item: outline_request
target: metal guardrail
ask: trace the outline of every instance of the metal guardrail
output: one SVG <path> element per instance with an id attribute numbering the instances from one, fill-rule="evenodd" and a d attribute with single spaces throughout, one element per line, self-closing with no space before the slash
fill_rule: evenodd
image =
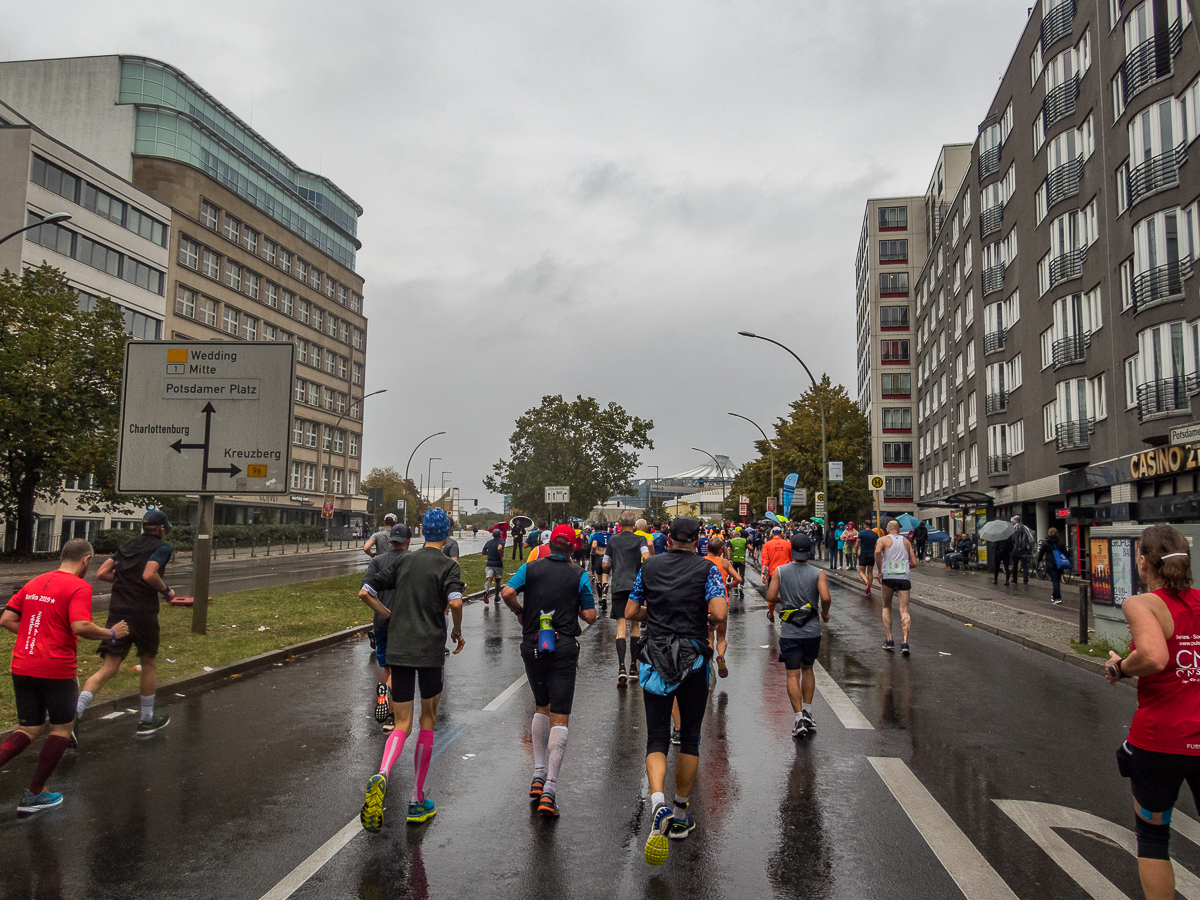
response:
<path id="1" fill-rule="evenodd" d="M 1047 210 L 1068 197 L 1076 196 L 1079 192 L 1079 184 L 1083 168 L 1084 157 L 1080 156 L 1057 167 L 1047 175 Z"/>
<path id="2" fill-rule="evenodd" d="M 1139 420 L 1190 412 L 1189 379 L 1185 376 L 1175 376 L 1170 378 L 1154 381 L 1138 386 L 1137 395 Z"/>
<path id="3" fill-rule="evenodd" d="M 1055 430 L 1056 450 L 1060 452 L 1090 447 L 1090 435 L 1094 432 L 1095 424 L 1094 419 L 1089 418 L 1077 421 L 1057 424 Z"/>
<path id="4" fill-rule="evenodd" d="M 1053 364 L 1055 369 L 1068 365 L 1085 361 L 1091 335 L 1090 331 L 1084 331 L 1053 342 L 1052 347 L 1052 354 Z"/>
<path id="5" fill-rule="evenodd" d="M 984 354 L 987 355 L 1001 350 L 1005 347 L 1006 336 L 1007 332 L 1003 329 L 988 333 L 984 337 Z"/>
<path id="6" fill-rule="evenodd" d="M 1004 276 L 1006 268 L 1005 264 L 1001 264 L 988 268 L 984 269 L 982 273 L 982 291 L 985 296 L 991 293 L 1003 290 Z"/>
<path id="7" fill-rule="evenodd" d="M 1010 469 L 1011 457 L 1007 455 L 987 456 L 987 475 L 992 475 L 1007 474 Z"/>
<path id="8" fill-rule="evenodd" d="M 980 216 L 980 228 L 982 237 L 986 237 L 1001 230 L 1003 219 L 1003 204 L 981 211 Z"/>
<path id="9" fill-rule="evenodd" d="M 1049 268 L 1050 287 L 1053 288 L 1067 281 L 1080 278 L 1082 274 L 1082 266 L 1087 256 L 1087 248 L 1081 248 L 1074 250 L 1068 251 L 1051 260 Z"/>
<path id="10" fill-rule="evenodd" d="M 1076 100 L 1080 93 L 1079 76 L 1077 75 L 1047 93 L 1043 102 L 1043 127 L 1047 130 L 1053 125 L 1075 112 L 1076 108 Z"/>
<path id="11" fill-rule="evenodd" d="M 1000 160 L 1000 146 L 996 146 L 986 151 L 981 152 L 979 156 L 978 163 L 979 178 L 982 179 L 998 171 Z"/>
<path id="12" fill-rule="evenodd" d="M 1053 8 L 1043 19 L 1041 25 L 1041 48 L 1044 55 L 1048 47 L 1057 41 L 1071 34 L 1073 30 L 1073 21 L 1076 10 L 1075 0 L 1069 0 Z"/>
<path id="13" fill-rule="evenodd" d="M 1151 158 L 1128 171 L 1128 197 L 1130 207 L 1142 199 L 1159 190 L 1176 185 L 1179 181 L 1179 169 L 1187 157 L 1187 144 L 1182 142 L 1179 146 Z"/>
<path id="14" fill-rule="evenodd" d="M 1161 304 L 1182 298 L 1184 294 L 1184 281 L 1192 276 L 1192 262 L 1189 256 L 1135 275 L 1132 282 L 1133 306 L 1134 314 Z"/>
<path id="15" fill-rule="evenodd" d="M 1001 413 L 1007 410 L 1007 392 L 1001 392 L 999 393 L 990 393 L 985 396 L 985 415 L 991 415 Z"/>
<path id="16" fill-rule="evenodd" d="M 1130 51 L 1118 70 L 1121 77 L 1124 101 L 1127 105 L 1132 98 L 1158 80 L 1171 75 L 1173 68 L 1173 58 L 1182 46 L 1182 28 L 1178 20 L 1165 31 L 1154 34 Z"/>

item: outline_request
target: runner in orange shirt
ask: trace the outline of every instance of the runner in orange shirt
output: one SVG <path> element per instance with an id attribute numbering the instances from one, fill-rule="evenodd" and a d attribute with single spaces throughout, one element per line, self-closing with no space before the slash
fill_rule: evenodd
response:
<path id="1" fill-rule="evenodd" d="M 725 540 L 719 536 L 713 536 L 709 541 L 707 553 L 705 557 L 720 569 L 726 588 L 727 600 L 729 587 L 742 584 L 743 579 L 734 568 L 730 560 L 724 556 Z M 728 673 L 724 655 L 727 649 L 726 630 L 727 623 L 723 621 L 714 624 L 710 619 L 709 630 L 709 640 L 716 652 L 715 660 L 720 678 L 727 677 Z"/>

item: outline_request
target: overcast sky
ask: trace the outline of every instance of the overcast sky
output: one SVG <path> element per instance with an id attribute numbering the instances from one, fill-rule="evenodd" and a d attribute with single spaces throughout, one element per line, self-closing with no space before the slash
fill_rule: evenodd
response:
<path id="1" fill-rule="evenodd" d="M 770 334 L 854 393 L 854 257 L 867 197 L 923 193 L 942 143 L 973 140 L 1026 21 L 1029 0 L 754 0 L 507 2 L 500 0 L 353 3 L 207 1 L 202 7 L 94 0 L 56 5 L 8 4 L 0 40 L 4 59 L 130 53 L 162 59 L 183 70 L 300 165 L 327 175 L 362 205 L 358 270 L 367 281 L 368 389 L 389 389 L 367 403 L 364 467 L 404 464 L 414 444 L 431 431 L 449 432 L 423 446 L 411 471 L 442 473 L 468 497 L 499 508 L 480 480 L 506 451 L 515 418 L 547 394 L 590 395 L 654 421 L 655 449 L 642 456 L 665 476 L 703 462 L 693 445 L 746 462 L 758 432 L 725 411 L 747 414 L 766 428 L 803 389 L 803 372 L 782 350 L 737 336 L 738 329 Z"/>

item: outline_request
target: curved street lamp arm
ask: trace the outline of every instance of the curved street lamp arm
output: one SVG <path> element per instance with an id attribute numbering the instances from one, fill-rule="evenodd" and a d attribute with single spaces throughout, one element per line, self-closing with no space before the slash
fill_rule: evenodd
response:
<path id="1" fill-rule="evenodd" d="M 408 479 L 408 474 L 411 462 L 417 450 L 427 441 L 433 437 L 445 434 L 447 432 L 441 431 L 430 435 L 420 441 L 413 450 L 406 464 L 405 475 L 404 480 L 406 485 Z"/>

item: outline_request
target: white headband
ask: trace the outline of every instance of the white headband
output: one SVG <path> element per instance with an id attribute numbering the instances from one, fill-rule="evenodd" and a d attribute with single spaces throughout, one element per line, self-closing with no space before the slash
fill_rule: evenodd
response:
<path id="1" fill-rule="evenodd" d="M 1160 558 L 1163 560 L 1175 557 L 1189 557 L 1189 553 L 1185 552 L 1178 552 L 1174 553 L 1168 554 Z"/>

